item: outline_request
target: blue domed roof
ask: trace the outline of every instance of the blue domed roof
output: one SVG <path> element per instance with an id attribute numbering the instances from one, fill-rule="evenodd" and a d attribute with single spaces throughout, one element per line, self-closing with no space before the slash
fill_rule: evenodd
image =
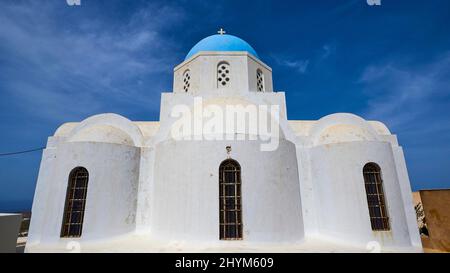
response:
<path id="1" fill-rule="evenodd" d="M 201 51 L 245 51 L 253 55 L 258 58 L 259 57 L 255 50 L 245 41 L 235 36 L 226 34 L 216 34 L 205 38 L 200 41 L 190 50 L 185 59 L 185 61 L 197 53 Z"/>

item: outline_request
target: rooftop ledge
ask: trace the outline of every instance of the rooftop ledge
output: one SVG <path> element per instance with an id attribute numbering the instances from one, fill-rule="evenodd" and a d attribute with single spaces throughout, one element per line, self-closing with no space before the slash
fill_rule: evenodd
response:
<path id="1" fill-rule="evenodd" d="M 272 70 L 269 66 L 253 55 L 246 51 L 200 51 L 192 56 L 192 57 L 184 61 L 175 67 L 174 70 L 175 71 L 179 69 L 183 66 L 191 62 L 200 56 L 247 56 L 251 59 L 260 64 L 266 69 L 272 72 Z"/>

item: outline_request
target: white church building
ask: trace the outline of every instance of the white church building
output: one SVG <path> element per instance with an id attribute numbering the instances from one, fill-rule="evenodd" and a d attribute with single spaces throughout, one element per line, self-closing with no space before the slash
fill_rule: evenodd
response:
<path id="1" fill-rule="evenodd" d="M 378 121 L 368 121 L 354 114 L 338 113 L 315 120 L 287 120 L 285 93 L 273 91 L 272 72 L 248 43 L 239 38 L 220 32 L 202 40 L 191 49 L 183 62 L 174 68 L 173 92 L 161 94 L 160 121 L 131 121 L 117 114 L 99 114 L 78 122 L 65 123 L 49 138 L 42 157 L 32 210 L 32 215 L 26 251 L 31 252 L 264 252 L 418 252 L 422 250 L 413 204 L 409 179 L 402 148 L 386 126 Z"/>

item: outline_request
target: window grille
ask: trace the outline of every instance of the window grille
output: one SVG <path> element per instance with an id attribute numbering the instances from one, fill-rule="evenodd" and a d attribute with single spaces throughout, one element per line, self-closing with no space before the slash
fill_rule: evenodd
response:
<path id="1" fill-rule="evenodd" d="M 230 80 L 231 80 L 230 75 L 230 66 L 229 64 L 225 62 L 221 62 L 217 67 L 217 83 L 219 88 L 221 87 L 225 87 L 229 86 Z"/>
<path id="2" fill-rule="evenodd" d="M 219 170 L 220 200 L 220 240 L 239 240 L 243 239 L 242 228 L 241 183 L 241 169 L 239 164 L 236 160 L 228 159 L 221 163 Z"/>
<path id="3" fill-rule="evenodd" d="M 384 192 L 383 187 L 380 167 L 374 163 L 369 163 L 364 166 L 363 171 L 364 179 L 369 211 L 372 229 L 372 230 L 377 231 L 389 231 L 390 229 L 389 219 L 387 211 Z"/>
<path id="4" fill-rule="evenodd" d="M 183 75 L 183 88 L 185 92 L 188 92 L 190 88 L 190 71 L 188 70 L 186 70 Z"/>
<path id="5" fill-rule="evenodd" d="M 88 172 L 85 168 L 81 167 L 77 167 L 71 171 L 67 188 L 66 199 L 63 218 L 63 223 L 61 233 L 61 237 L 81 237 L 82 231 L 83 222 L 86 200 L 88 182 L 89 176 Z"/>
<path id="6" fill-rule="evenodd" d="M 257 84 L 257 90 L 258 92 L 262 92 L 266 91 L 264 89 L 264 77 L 263 72 L 259 69 L 258 69 L 256 74 Z"/>

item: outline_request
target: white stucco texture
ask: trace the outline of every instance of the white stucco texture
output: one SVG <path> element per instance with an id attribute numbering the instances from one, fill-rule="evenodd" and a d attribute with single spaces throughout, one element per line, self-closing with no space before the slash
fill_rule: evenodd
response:
<path id="1" fill-rule="evenodd" d="M 415 220 L 409 180 L 402 149 L 396 138 L 382 122 L 368 121 L 356 115 L 345 113 L 332 114 L 316 121 L 288 120 L 284 92 L 274 92 L 271 68 L 247 52 L 199 51 L 174 69 L 173 92 L 161 93 L 160 121 L 131 121 L 117 114 L 99 114 L 81 121 L 63 124 L 49 139 L 43 154 L 33 203 L 31 224 L 26 252 L 194 252 L 202 251 L 225 252 L 241 251 L 248 252 L 368 252 L 375 243 L 381 251 L 412 252 L 421 251 L 421 244 Z M 182 105 L 193 112 L 200 97 L 204 108 L 213 105 L 224 112 L 229 105 L 279 107 L 279 115 L 275 125 L 280 133 L 276 137 L 278 147 L 270 151 L 262 151 L 264 133 L 245 130 L 225 131 L 211 139 L 200 138 L 195 131 L 186 133 L 189 138 L 180 140 L 174 138 L 171 131 L 178 118 L 172 115 L 174 107 Z M 219 239 L 219 165 L 230 157 L 241 165 L 241 193 L 243 233 L 242 240 L 228 241 Z M 85 211 L 81 238 L 60 238 L 70 172 L 77 167 L 85 167 L 89 174 Z M 375 163 L 380 167 L 390 227 L 388 231 L 372 231 L 362 168 L 368 163 Z M 229 85 L 218 86 L 217 65 L 222 62 L 229 64 Z M 258 69 L 264 73 L 264 91 L 257 92 L 256 73 Z M 191 75 L 187 93 L 183 76 L 187 69 Z"/>

